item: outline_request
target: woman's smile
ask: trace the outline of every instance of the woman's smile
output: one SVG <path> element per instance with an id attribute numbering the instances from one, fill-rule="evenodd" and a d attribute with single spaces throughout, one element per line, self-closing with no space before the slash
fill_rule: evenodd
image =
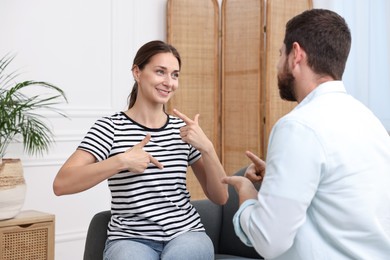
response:
<path id="1" fill-rule="evenodd" d="M 164 96 L 167 96 L 172 92 L 170 91 L 159 88 L 156 88 L 156 89 L 158 92 L 160 94 Z"/>

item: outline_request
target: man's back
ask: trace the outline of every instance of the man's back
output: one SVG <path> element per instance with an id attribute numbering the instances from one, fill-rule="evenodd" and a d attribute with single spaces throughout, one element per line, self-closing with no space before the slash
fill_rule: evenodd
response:
<path id="1" fill-rule="evenodd" d="M 306 98 L 295 110 L 281 120 L 280 124 L 300 124 L 308 133 L 312 132 L 318 142 L 311 147 L 303 141 L 302 152 L 317 154 L 318 149 L 323 156 L 318 162 L 318 171 L 312 174 L 320 174 L 313 197 L 307 210 L 307 218 L 298 231 L 293 245 L 280 259 L 384 259 L 390 255 L 390 137 L 378 120 L 370 111 L 357 101 L 345 93 L 342 83 L 338 81 L 323 84 Z M 301 136 L 302 140 L 307 137 Z"/>

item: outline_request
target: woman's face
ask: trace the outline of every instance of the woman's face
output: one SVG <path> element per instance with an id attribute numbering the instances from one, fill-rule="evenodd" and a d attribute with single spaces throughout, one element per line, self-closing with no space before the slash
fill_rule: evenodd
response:
<path id="1" fill-rule="evenodd" d="M 138 83 L 138 93 L 137 100 L 142 98 L 142 102 L 148 102 L 158 104 L 164 104 L 168 102 L 178 87 L 179 70 L 179 63 L 176 57 L 172 53 L 166 52 L 168 53 L 160 53 L 153 56 L 145 67 L 141 71 L 137 66 L 133 70 L 133 74 Z"/>

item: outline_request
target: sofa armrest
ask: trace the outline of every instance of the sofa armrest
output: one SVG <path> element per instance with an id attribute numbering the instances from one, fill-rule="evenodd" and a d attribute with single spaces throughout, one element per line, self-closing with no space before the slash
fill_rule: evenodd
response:
<path id="1" fill-rule="evenodd" d="M 207 199 L 202 200 L 196 200 L 190 201 L 194 206 L 199 214 L 200 214 L 201 220 L 205 228 L 207 234 L 211 239 L 213 243 L 215 252 L 219 252 L 219 243 L 221 230 L 222 218 L 222 206 L 216 204 Z"/>
<path id="2" fill-rule="evenodd" d="M 103 211 L 95 214 L 90 223 L 88 230 L 85 244 L 84 255 L 84 260 L 92 260 L 103 259 L 103 253 L 107 237 L 107 227 L 111 217 L 111 213 L 109 209 L 108 211 Z"/>

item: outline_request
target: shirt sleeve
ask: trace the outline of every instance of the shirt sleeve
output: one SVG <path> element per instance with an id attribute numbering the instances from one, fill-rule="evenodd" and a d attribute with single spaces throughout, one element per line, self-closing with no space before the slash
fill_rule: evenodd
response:
<path id="1" fill-rule="evenodd" d="M 240 206 L 238 210 L 235 214 L 233 218 L 233 223 L 234 229 L 236 234 L 242 242 L 246 245 L 251 247 L 253 246 L 251 242 L 241 227 L 240 219 L 242 212 L 250 206 L 256 204 L 257 200 L 252 199 L 248 199 L 250 200 L 247 200 Z"/>
<path id="2" fill-rule="evenodd" d="M 78 148 L 88 152 L 94 155 L 97 160 L 100 161 L 107 159 L 109 157 L 113 142 L 114 138 L 114 132 L 115 130 L 113 122 L 107 116 L 96 121 L 94 125 L 90 129 L 87 133 L 84 138 L 79 145 Z"/>
<path id="3" fill-rule="evenodd" d="M 234 222 L 237 234 L 244 243 L 248 245 L 252 244 L 258 253 L 267 258 L 274 258 L 286 252 L 292 245 L 298 229 L 305 221 L 307 209 L 316 192 L 321 176 L 321 170 L 324 165 L 325 158 L 322 145 L 315 133 L 304 124 L 289 120 L 278 122 L 271 133 L 267 159 L 266 174 L 258 195 L 258 199 L 255 203 L 250 200 L 242 204 L 235 217 Z"/>
<path id="4" fill-rule="evenodd" d="M 197 161 L 197 160 L 201 158 L 202 155 L 201 155 L 200 151 L 196 149 L 196 148 L 191 145 L 190 146 L 190 150 L 189 157 L 188 162 L 189 160 L 189 165 L 191 165 Z"/>

